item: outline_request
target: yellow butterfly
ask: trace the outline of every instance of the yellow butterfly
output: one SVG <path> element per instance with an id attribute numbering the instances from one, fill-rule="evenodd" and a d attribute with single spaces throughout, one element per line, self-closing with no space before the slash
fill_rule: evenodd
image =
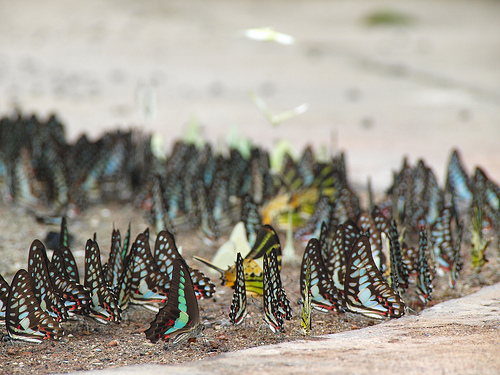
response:
<path id="1" fill-rule="evenodd" d="M 247 292 L 263 295 L 263 278 L 262 265 L 257 262 L 262 262 L 262 257 L 273 249 L 275 249 L 278 256 L 278 265 L 281 269 L 281 247 L 279 239 L 274 229 L 269 225 L 265 225 L 259 230 L 255 244 L 251 251 L 245 257 L 243 261 L 243 266 L 245 278 L 245 284 Z M 233 288 L 236 280 L 236 262 L 225 270 L 209 261 L 199 257 L 195 256 L 193 258 L 201 262 L 220 273 L 222 283 L 220 284 Z"/>

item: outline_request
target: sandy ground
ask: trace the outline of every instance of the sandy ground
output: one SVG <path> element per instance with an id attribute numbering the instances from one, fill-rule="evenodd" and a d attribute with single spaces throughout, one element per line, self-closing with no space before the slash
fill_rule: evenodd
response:
<path id="1" fill-rule="evenodd" d="M 370 175 L 378 191 L 386 187 L 405 153 L 413 163 L 421 156 L 432 166 L 442 182 L 451 148 L 460 147 L 468 172 L 475 165 L 482 165 L 494 181 L 500 181 L 500 155 L 497 143 L 500 133 L 500 2 L 496 1 L 306 1 L 148 1 L 88 1 L 79 3 L 56 0 L 49 2 L 0 0 L 0 113 L 6 114 L 17 108 L 45 115 L 55 111 L 67 126 L 68 136 L 75 140 L 82 131 L 95 136 L 110 128 L 136 126 L 163 135 L 167 148 L 193 118 L 200 122 L 205 137 L 215 143 L 225 142 L 233 131 L 270 148 L 280 139 L 287 139 L 300 149 L 307 144 L 347 153 L 349 177 L 359 187 Z M 419 316 L 323 340 L 238 353 L 213 361 L 177 368 L 171 372 L 206 373 L 218 368 L 230 373 L 254 371 L 251 366 L 260 361 L 259 371 L 302 372 L 320 361 L 322 372 L 338 368 L 345 373 L 385 373 L 389 370 L 413 373 L 498 373 L 498 286 L 491 295 L 480 294 L 474 303 L 466 299 L 461 306 L 469 306 L 458 325 L 454 323 L 457 307 L 451 301 L 448 310 L 436 306 L 433 311 L 443 311 L 444 323 L 430 313 L 418 328 Z M 274 128 L 257 109 L 248 94 L 251 90 L 263 98 L 274 113 L 283 111 L 308 102 L 309 111 Z M 241 29 L 268 26 L 297 38 L 291 46 L 249 40 L 241 36 Z M 99 212 L 76 229 L 85 237 L 93 227 L 107 236 L 112 219 Z M 12 221 L 19 228 L 0 237 L 16 243 L 39 236 L 41 228 Z M 408 22 L 374 27 L 366 19 L 383 11 L 391 11 Z M 120 371 L 151 373 L 167 371 L 166 367 L 129 367 Z M 393 340 L 399 340 L 401 351 L 394 351 Z M 125 227 L 129 218 L 119 218 L 119 225 Z M 352 342 L 364 342 L 364 348 L 354 347 Z M 35 357 L 31 351 L 17 353 Z M 107 345 L 107 340 L 94 345 Z"/>
<path id="2" fill-rule="evenodd" d="M 422 312 L 417 316 L 409 316 L 372 327 L 325 336 L 320 340 L 299 341 L 269 346 L 264 346 L 222 355 L 212 359 L 175 366 L 134 366 L 100 371 L 98 375 L 111 375 L 141 373 L 150 375 L 163 374 L 256 374 L 274 374 L 278 373 L 297 374 L 311 373 L 320 374 L 381 374 L 394 373 L 417 374 L 497 374 L 500 367 L 500 359 L 498 353 L 500 322 L 500 284 L 496 284 L 470 296 L 442 303 Z"/>

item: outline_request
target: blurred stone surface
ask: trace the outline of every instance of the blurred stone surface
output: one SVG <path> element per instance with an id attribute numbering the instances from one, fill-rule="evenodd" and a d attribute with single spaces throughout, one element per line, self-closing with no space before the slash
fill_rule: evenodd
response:
<path id="1" fill-rule="evenodd" d="M 445 167 L 452 147 L 460 147 L 468 171 L 475 165 L 482 165 L 496 181 L 500 180 L 500 155 L 497 144 L 500 133 L 500 1 L 370 1 L 249 1 L 138 1 L 126 0 L 71 2 L 56 0 L 47 3 L 31 0 L 19 2 L 0 0 L 0 113 L 9 113 L 15 106 L 45 115 L 54 110 L 68 126 L 68 134 L 72 140 L 84 131 L 94 136 L 107 129 L 135 126 L 162 134 L 168 146 L 192 117 L 199 121 L 207 138 L 216 144 L 224 143 L 234 127 L 242 135 L 270 148 L 279 138 L 289 139 L 300 151 L 304 145 L 324 146 L 331 151 L 346 150 L 351 181 L 365 185 L 369 175 L 377 191 L 386 188 L 405 153 L 413 164 L 419 157 L 425 158 L 444 184 Z M 271 127 L 248 96 L 250 90 L 261 96 L 273 112 L 283 112 L 304 103 L 311 107 L 307 112 L 276 127 Z M 270 26 L 295 38 L 296 44 L 288 45 L 250 40 L 242 37 L 242 29 Z"/>

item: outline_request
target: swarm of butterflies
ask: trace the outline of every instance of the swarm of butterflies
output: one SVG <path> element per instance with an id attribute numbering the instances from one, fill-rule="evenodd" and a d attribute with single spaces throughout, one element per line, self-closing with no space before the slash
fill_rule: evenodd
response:
<path id="1" fill-rule="evenodd" d="M 175 245 L 174 235 L 178 229 L 196 229 L 208 244 L 215 244 L 223 228 L 235 227 L 228 242 L 230 257 L 224 262 L 194 257 L 220 273 L 222 284 L 235 289 L 228 317 L 233 324 L 240 324 L 247 314 L 246 297 L 249 293 L 263 296 L 264 318 L 272 332 L 284 332 L 284 320 L 291 319 L 292 310 L 281 281 L 281 264 L 287 259 L 286 245 L 283 253 L 275 228 L 286 231 L 305 244 L 300 273 L 302 325 L 306 334 L 311 328 L 311 310 L 358 313 L 373 318 L 398 318 L 408 309 L 404 300 L 411 286 L 424 304 L 431 300 L 434 278 L 447 273 L 450 286 L 454 287 L 462 267 L 461 246 L 464 231 L 470 228 L 474 265 L 479 269 L 486 260 L 484 251 L 490 242 L 485 236 L 495 237 L 500 228 L 500 188 L 478 167 L 472 175 L 467 174 L 456 149 L 451 155 L 444 189 L 440 187 L 432 170 L 421 160 L 414 167 L 404 160 L 401 170 L 394 173 L 393 184 L 377 204 L 368 183 L 369 205 L 363 210 L 358 196 L 348 182 L 344 154 L 320 159 L 307 147 L 298 159 L 283 152 L 278 168 L 271 168 L 272 155 L 258 146 L 215 153 L 208 143 L 201 147 L 179 140 L 165 159 L 154 151 L 150 137 L 134 131 L 108 133 L 93 143 L 83 136 L 74 144 L 66 143 L 62 124 L 53 115 L 45 122 L 17 115 L 0 119 L 0 197 L 4 202 L 21 205 L 43 222 L 52 221 L 64 214 L 75 214 L 94 204 L 115 200 L 134 201 L 145 213 L 157 236 L 153 253 L 149 244 L 149 229 L 140 234 L 130 247 L 130 228 L 122 244 L 119 231 L 113 231 L 109 261 L 102 266 L 99 247 L 95 238 L 88 241 L 86 247 L 84 284 L 80 284 L 78 269 L 68 247 L 66 229 L 61 229 L 61 244 L 49 261 L 43 244 L 38 240 L 31 245 L 27 271 L 19 270 L 10 286 L 2 280 L 1 301 L 10 337 L 36 341 L 46 338 L 59 338 L 62 334 L 61 322 L 73 315 L 84 315 L 102 322 L 117 322 L 129 303 L 142 304 L 159 312 L 145 336 L 154 342 L 162 338 L 176 344 L 195 337 L 202 331 L 196 299 L 212 297 L 216 287 L 198 270 L 188 267 Z M 238 229 L 243 241 L 231 238 Z"/>
<path id="2" fill-rule="evenodd" d="M 68 244 L 68 233 L 65 217 L 61 223 L 60 244 L 53 252 L 50 261 L 44 244 L 38 240 L 33 241 L 29 250 L 28 267 L 17 272 L 10 285 L 0 275 L 0 319 L 5 322 L 8 334 L 11 338 L 40 343 L 44 339 L 60 339 L 64 331 L 61 323 L 79 316 L 91 318 L 101 323 L 121 322 L 123 312 L 129 304 L 143 305 L 160 312 L 145 335 L 154 342 L 162 337 L 166 339 L 174 332 L 178 336 L 191 327 L 199 326 L 199 316 L 192 310 L 197 308 L 197 298 L 211 298 L 215 292 L 215 285 L 198 270 L 188 267 L 177 248 L 173 235 L 166 231 L 161 231 L 156 237 L 154 253 L 149 246 L 149 229 L 138 235 L 134 243 L 130 246 L 130 226 L 122 245 L 120 231 L 114 229 L 112 233 L 111 246 L 108 262 L 103 265 L 101 261 L 100 249 L 96 239 L 89 239 L 85 246 L 85 272 L 83 285 L 81 284 L 77 265 Z M 159 305 L 166 303 L 160 310 Z"/>

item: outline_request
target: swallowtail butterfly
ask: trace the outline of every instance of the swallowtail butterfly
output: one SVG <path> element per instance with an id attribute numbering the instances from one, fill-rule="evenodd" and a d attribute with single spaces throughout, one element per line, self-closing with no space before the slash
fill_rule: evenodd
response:
<path id="1" fill-rule="evenodd" d="M 399 295 L 386 283 L 372 258 L 369 239 L 365 236 L 361 236 L 354 242 L 347 261 L 347 268 L 344 293 L 348 311 L 359 313 L 372 318 L 381 318 L 385 317 L 396 318 L 404 315 L 405 304 Z"/>
<path id="2" fill-rule="evenodd" d="M 121 310 L 114 292 L 107 284 L 102 267 L 99 247 L 96 241 L 89 239 L 86 244 L 85 251 L 85 277 L 84 286 L 88 288 L 91 292 L 92 298 L 92 302 L 89 308 L 89 316 L 104 324 L 111 322 L 119 322 L 121 319 Z"/>
<path id="3" fill-rule="evenodd" d="M 302 293 L 305 289 L 305 285 L 307 277 L 307 265 L 310 264 L 310 281 L 309 290 L 311 303 L 313 307 L 322 312 L 335 311 L 342 311 L 342 302 L 343 298 L 342 293 L 335 286 L 332 280 L 329 276 L 323 262 L 320 251 L 320 243 L 316 238 L 311 238 L 308 243 L 305 250 L 301 266 L 300 285 Z M 303 293 L 302 300 L 305 301 L 306 297 Z"/>
<path id="4" fill-rule="evenodd" d="M 22 269 L 16 273 L 13 279 L 8 297 L 6 311 L 6 326 L 8 334 L 11 338 L 38 343 L 48 339 L 60 340 L 64 332 L 62 328 L 56 320 L 47 312 L 40 307 L 38 300 L 35 296 L 32 286 L 31 278 L 26 270 Z"/>
<path id="5" fill-rule="evenodd" d="M 236 272 L 235 291 L 234 291 L 230 309 L 229 317 L 232 324 L 237 325 L 242 323 L 248 312 L 247 308 L 247 304 L 245 283 L 245 279 L 243 265 L 243 259 L 240 253 L 237 254 L 236 268 Z"/>
<path id="6" fill-rule="evenodd" d="M 183 259 L 175 259 L 173 263 L 173 270 L 170 288 L 168 295 L 168 302 L 157 314 L 155 320 L 151 322 L 150 326 L 145 332 L 146 338 L 154 343 L 161 339 L 169 341 L 170 347 L 174 348 L 198 336 L 200 332 L 204 329 L 204 325 L 200 321 L 199 309 L 193 286 L 187 265 Z"/>

